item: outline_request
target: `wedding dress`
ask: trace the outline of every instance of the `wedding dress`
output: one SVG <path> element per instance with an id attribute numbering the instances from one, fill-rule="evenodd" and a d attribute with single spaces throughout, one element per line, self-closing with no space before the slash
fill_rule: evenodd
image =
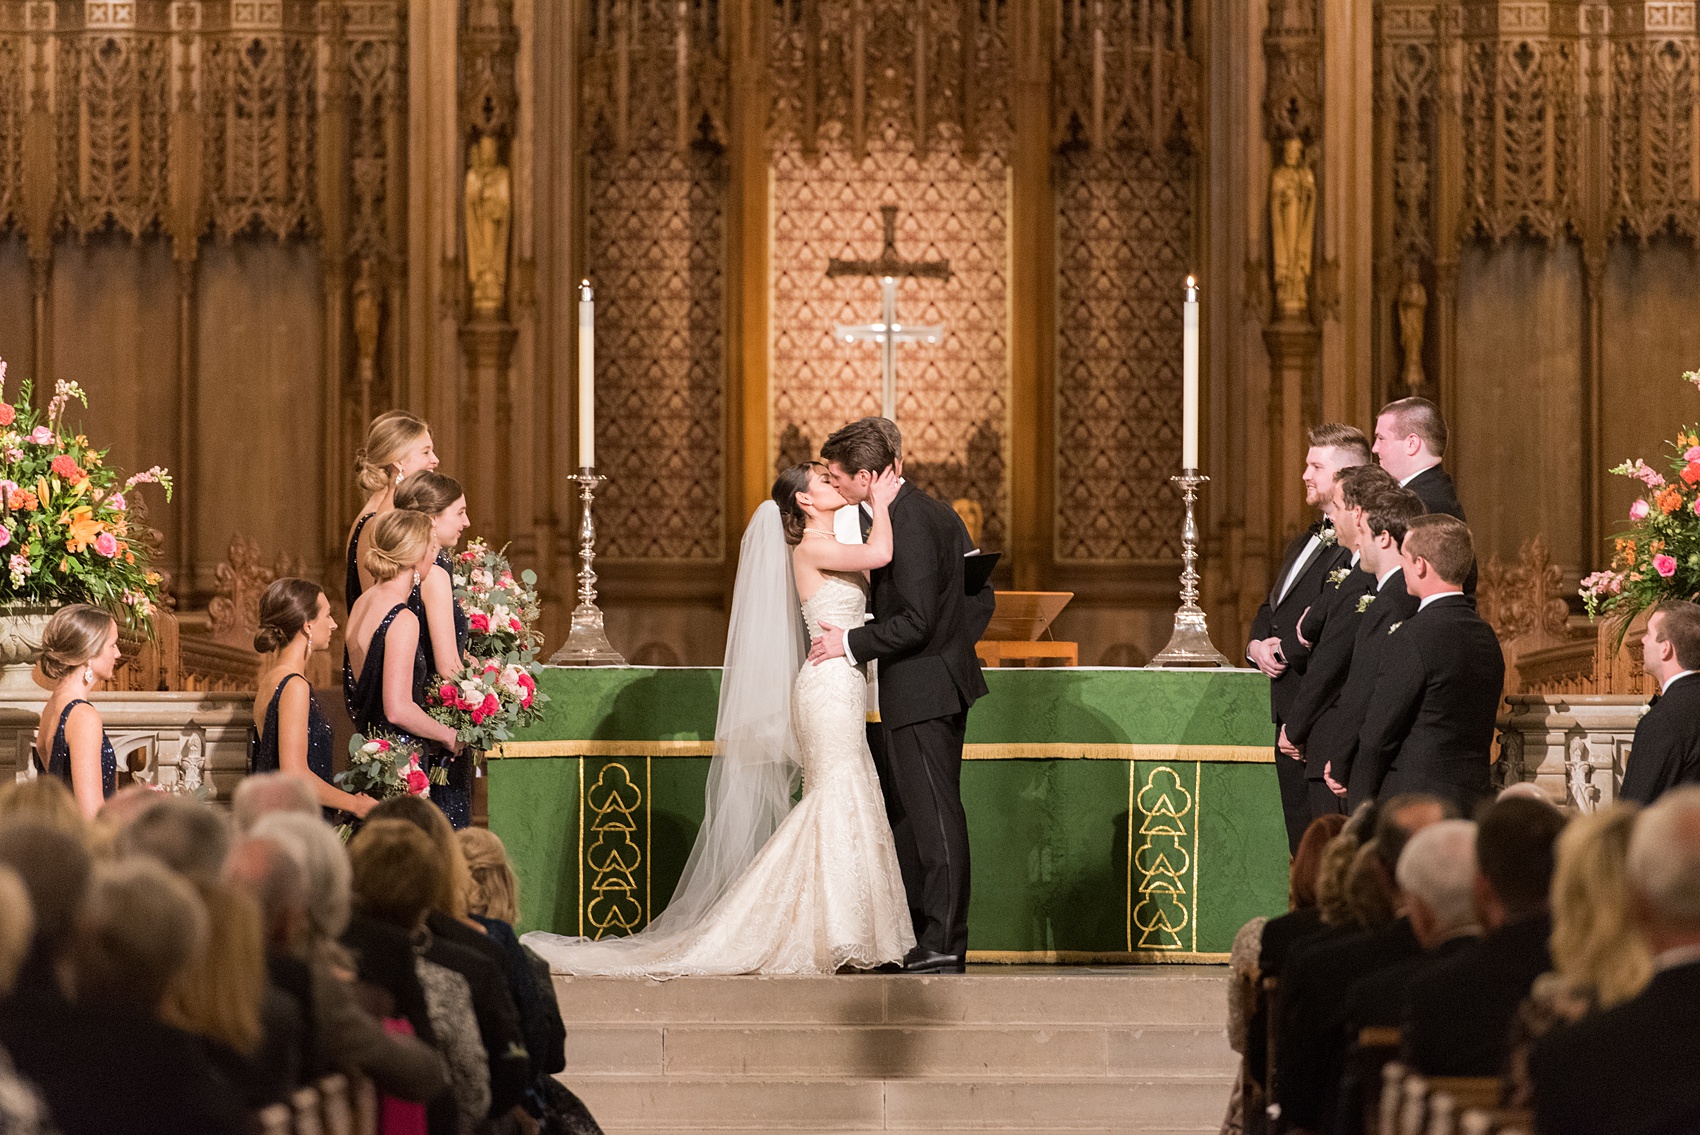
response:
<path id="1" fill-rule="evenodd" d="M 597 941 L 533 931 L 522 939 L 557 972 L 582 975 L 653 976 L 831 973 L 842 967 L 869 968 L 901 959 L 916 942 L 892 838 L 865 734 L 867 682 L 843 657 L 813 666 L 801 654 L 824 622 L 845 628 L 863 624 L 867 587 L 859 573 L 830 573 L 798 613 L 788 551 L 778 533 L 777 509 L 766 501 L 746 534 L 735 595 L 705 823 L 673 901 L 644 931 L 632 937 Z M 801 771 L 802 800 L 790 808 L 794 771 Z M 776 602 L 787 606 L 777 627 L 766 623 Z"/>

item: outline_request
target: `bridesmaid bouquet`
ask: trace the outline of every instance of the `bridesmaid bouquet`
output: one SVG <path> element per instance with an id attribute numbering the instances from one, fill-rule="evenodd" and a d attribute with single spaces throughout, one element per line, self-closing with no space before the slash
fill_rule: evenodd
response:
<path id="1" fill-rule="evenodd" d="M 468 618 L 467 665 L 455 679 L 440 679 L 428 695 L 428 711 L 436 720 L 455 728 L 463 745 L 483 753 L 512 738 L 513 731 L 537 721 L 548 698 L 536 688 L 541 669 L 537 661 L 542 644 L 536 574 L 528 569 L 516 574 L 502 551 L 493 551 L 484 540 L 474 540 L 452 560 L 452 580 L 455 596 Z"/>
<path id="2" fill-rule="evenodd" d="M 540 704 L 549 698 L 537 690 L 536 663 L 528 659 L 502 660 L 493 659 L 481 662 L 474 660 L 456 678 L 439 680 L 439 684 L 428 693 L 428 711 L 433 718 L 456 729 L 459 739 L 468 747 L 483 753 L 510 739 L 514 730 L 541 717 Z"/>
<path id="3" fill-rule="evenodd" d="M 32 406 L 32 383 L 22 383 L 16 402 L 0 399 L 0 588 L 0 605 L 58 606 L 82 601 L 101 607 L 134 628 L 148 632 L 161 592 L 162 577 L 150 568 L 150 552 L 141 537 L 147 530 L 132 519 L 130 495 L 141 484 L 159 484 L 170 501 L 172 484 L 168 473 L 159 466 L 127 478 L 106 463 L 107 452 L 64 425 L 63 412 L 72 399 L 87 407 L 87 396 L 75 382 L 58 382 L 45 413 Z M 6 364 L 0 359 L 0 389 L 4 384 Z"/>
<path id="4" fill-rule="evenodd" d="M 1610 566 L 1581 580 L 1580 591 L 1590 618 L 1605 613 L 1622 618 L 1625 631 L 1631 617 L 1667 598 L 1692 599 L 1700 592 L 1700 426 L 1684 426 L 1668 444 L 1662 471 L 1639 459 L 1626 462 L 1610 471 L 1640 483 L 1643 489 L 1628 511 L 1629 526 L 1615 540 Z M 1700 371 L 1684 374 L 1684 380 L 1700 387 Z"/>
<path id="5" fill-rule="evenodd" d="M 348 769 L 333 777 L 337 786 L 350 793 L 367 795 L 379 801 L 402 795 L 428 796 L 432 776 L 424 767 L 422 747 L 419 742 L 393 735 L 373 734 L 370 738 L 357 733 L 350 740 Z"/>
<path id="6" fill-rule="evenodd" d="M 452 580 L 455 596 L 469 619 L 468 653 L 477 658 L 499 658 L 515 652 L 529 652 L 533 657 L 541 647 L 542 634 L 538 624 L 541 612 L 536 589 L 537 575 L 528 568 L 516 577 L 503 551 L 492 551 L 482 539 L 474 540 L 452 560 Z"/>

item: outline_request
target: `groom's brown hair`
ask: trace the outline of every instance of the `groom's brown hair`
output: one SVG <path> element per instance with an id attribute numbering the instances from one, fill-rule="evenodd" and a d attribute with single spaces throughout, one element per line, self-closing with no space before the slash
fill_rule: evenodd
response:
<path id="1" fill-rule="evenodd" d="M 896 434 L 896 426 L 883 418 L 867 417 L 848 424 L 832 434 L 821 447 L 821 460 L 838 464 L 843 471 L 852 476 L 864 470 L 877 474 L 892 466 L 897 459 L 897 450 L 890 436 Z"/>

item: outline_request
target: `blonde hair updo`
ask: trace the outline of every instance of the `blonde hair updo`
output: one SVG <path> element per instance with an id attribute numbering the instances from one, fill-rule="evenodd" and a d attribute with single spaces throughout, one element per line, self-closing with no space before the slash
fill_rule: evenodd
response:
<path id="1" fill-rule="evenodd" d="M 105 610 L 86 604 L 74 604 L 60 609 L 52 616 L 43 632 L 40 665 L 43 675 L 55 683 L 88 662 L 104 649 L 108 635 L 117 633 L 116 620 Z"/>
<path id="2" fill-rule="evenodd" d="M 409 411 L 394 410 L 381 415 L 370 424 L 364 445 L 356 452 L 355 463 L 357 482 L 366 493 L 373 494 L 392 486 L 395 479 L 395 466 L 409 449 L 430 433 L 429 424 Z"/>
<path id="3" fill-rule="evenodd" d="M 515 925 L 519 919 L 518 887 L 516 878 L 501 838 L 487 828 L 469 827 L 455 833 L 471 876 L 466 899 L 469 913 Z"/>
<path id="4" fill-rule="evenodd" d="M 371 539 L 360 557 L 360 565 L 379 583 L 385 582 L 414 567 L 423 559 L 432 541 L 433 529 L 432 519 L 420 512 L 398 509 L 381 514 L 370 525 Z"/>

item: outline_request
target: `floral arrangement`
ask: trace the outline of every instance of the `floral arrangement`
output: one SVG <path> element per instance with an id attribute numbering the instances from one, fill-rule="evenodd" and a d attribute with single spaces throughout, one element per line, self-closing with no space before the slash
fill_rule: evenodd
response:
<path id="1" fill-rule="evenodd" d="M 366 795 L 378 800 L 404 795 L 428 796 L 432 776 L 424 770 L 422 745 L 417 741 L 399 736 L 374 734 L 370 737 L 356 733 L 349 743 L 349 767 L 334 777 L 335 783 L 349 793 Z"/>
<path id="2" fill-rule="evenodd" d="M 528 569 L 515 575 L 503 551 L 493 551 L 483 540 L 474 540 L 451 561 L 454 594 L 469 618 L 468 663 L 457 677 L 441 679 L 429 692 L 428 710 L 435 719 L 454 728 L 463 744 L 482 753 L 511 738 L 514 731 L 537 720 L 548 697 L 536 689 L 541 670 L 537 660 L 542 644 L 536 574 Z"/>
<path id="3" fill-rule="evenodd" d="M 0 392 L 0 557 L 0 605 L 61 605 L 83 601 L 104 608 L 136 629 L 148 630 L 160 597 L 161 576 L 150 568 L 148 548 L 138 542 L 128 497 L 141 484 L 159 484 L 170 501 L 172 485 L 168 472 L 158 466 L 127 478 L 106 464 L 107 450 L 94 448 L 87 436 L 72 432 L 63 422 L 64 410 L 73 399 L 87 408 L 87 396 L 75 382 L 58 382 L 45 414 L 32 405 L 32 383 L 23 382 L 16 402 L 6 402 Z M 4 388 L 6 364 L 0 359 L 0 391 Z"/>
<path id="4" fill-rule="evenodd" d="M 1582 579 L 1580 593 L 1590 618 L 1602 613 L 1623 617 L 1624 627 L 1639 612 L 1669 598 L 1692 599 L 1700 592 L 1700 425 L 1683 427 L 1668 445 L 1665 474 L 1638 458 L 1617 466 L 1610 471 L 1641 483 L 1642 492 L 1629 509 L 1630 526 L 1616 538 L 1610 567 Z M 1684 374 L 1684 380 L 1700 388 L 1700 370 Z"/>

